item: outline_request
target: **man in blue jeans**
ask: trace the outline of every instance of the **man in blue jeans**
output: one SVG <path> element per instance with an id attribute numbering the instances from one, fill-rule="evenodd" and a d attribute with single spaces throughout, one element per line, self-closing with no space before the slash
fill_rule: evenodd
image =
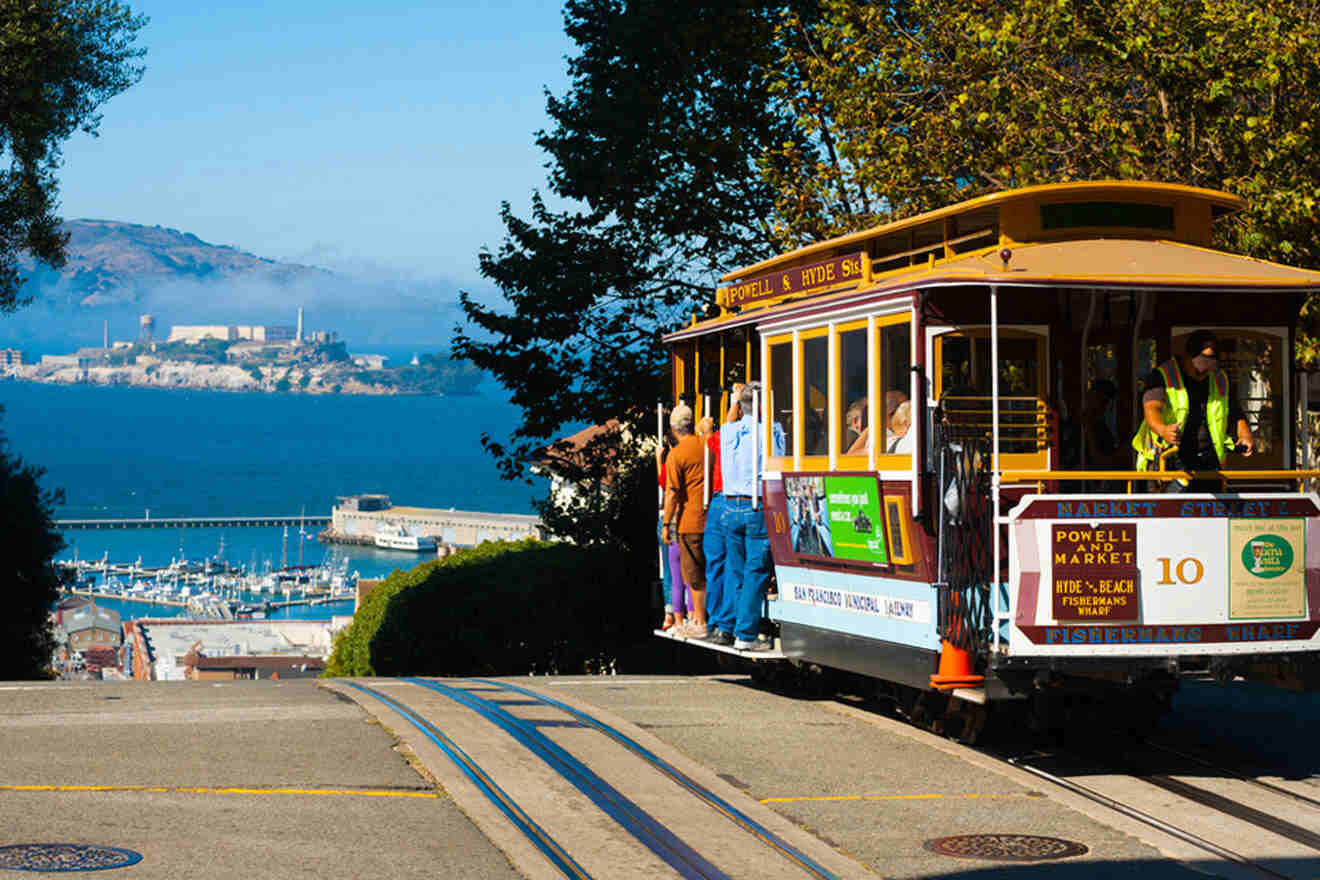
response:
<path id="1" fill-rule="evenodd" d="M 704 436 L 709 452 L 711 496 L 706 515 L 703 549 L 706 561 L 708 632 L 705 641 L 725 647 L 732 646 L 735 640 L 732 633 L 734 617 L 733 592 L 726 583 L 725 566 L 727 537 L 723 526 L 724 496 L 722 481 L 720 434 L 714 428 L 714 420 L 707 416 L 698 427 L 698 433 Z M 739 419 L 741 411 L 739 402 L 743 384 L 735 383 L 731 390 L 729 410 L 723 421 L 726 425 Z M 721 619 L 727 622 L 723 631 L 713 624 Z"/>
<path id="2" fill-rule="evenodd" d="M 720 523 L 724 538 L 724 600 L 710 618 L 715 635 L 710 640 L 722 645 L 731 634 L 734 649 L 751 652 L 772 650 L 771 641 L 759 637 L 762 605 L 772 569 L 768 535 L 760 502 L 753 506 L 753 499 L 760 494 L 759 470 L 765 458 L 765 450 L 759 447 L 762 433 L 754 414 L 753 400 L 760 388 L 759 383 L 750 383 L 742 389 L 739 401 L 741 417 L 722 426 L 720 433 L 720 456 L 723 496 Z M 783 455 L 785 445 L 783 430 L 776 423 L 773 438 L 773 455 Z"/>

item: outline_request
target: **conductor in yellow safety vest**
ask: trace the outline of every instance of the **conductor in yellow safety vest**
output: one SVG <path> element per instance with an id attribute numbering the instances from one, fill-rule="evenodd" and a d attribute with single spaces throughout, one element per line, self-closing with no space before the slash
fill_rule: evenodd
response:
<path id="1" fill-rule="evenodd" d="M 1137 470 L 1159 470 L 1159 454 L 1176 445 L 1178 451 L 1165 462 L 1168 470 L 1213 471 L 1222 468 L 1228 454 L 1237 448 L 1246 457 L 1255 450 L 1255 441 L 1243 411 L 1231 397 L 1227 376 L 1218 367 L 1218 339 L 1210 330 L 1198 330 L 1187 337 L 1184 353 L 1161 364 L 1146 378 L 1143 399 L 1144 420 L 1132 442 L 1137 454 Z M 1215 491 L 1221 488 L 1219 480 L 1197 480 L 1186 484 L 1176 481 L 1168 483 L 1165 491 Z M 1230 425 L 1236 437 L 1230 436 Z"/>

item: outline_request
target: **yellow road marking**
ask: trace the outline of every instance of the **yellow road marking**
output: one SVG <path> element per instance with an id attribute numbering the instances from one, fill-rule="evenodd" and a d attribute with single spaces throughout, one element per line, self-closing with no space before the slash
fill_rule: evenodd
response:
<path id="1" fill-rule="evenodd" d="M 31 792 L 128 792 L 151 793 L 218 794 L 271 795 L 351 796 L 362 797 L 439 798 L 438 792 L 406 791 L 356 790 L 278 788 L 196 787 L 172 787 L 133 785 L 0 785 L 0 791 Z"/>
<path id="2" fill-rule="evenodd" d="M 782 797 L 764 798 L 759 801 L 764 804 L 806 802 L 856 801 L 919 800 L 952 799 L 997 799 L 1020 798 L 1041 798 L 1045 795 L 1033 792 L 1021 793 L 991 794 L 970 793 L 966 794 L 950 794 L 930 793 L 883 795 L 848 795 L 826 796 Z"/>

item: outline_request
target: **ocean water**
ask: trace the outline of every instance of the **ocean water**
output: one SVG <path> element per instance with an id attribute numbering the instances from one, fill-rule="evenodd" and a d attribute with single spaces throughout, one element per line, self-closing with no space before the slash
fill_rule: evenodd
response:
<path id="1" fill-rule="evenodd" d="M 66 493 L 56 518 L 115 518 L 266 515 L 329 515 L 336 496 L 370 492 L 388 494 L 397 505 L 533 514 L 532 501 L 547 488 L 503 481 L 479 441 L 483 431 L 503 440 L 518 422 L 518 412 L 493 386 L 474 396 L 410 397 L 317 396 L 48 385 L 0 379 L 0 425 L 14 454 L 47 470 L 42 484 Z M 83 530 L 65 532 L 67 547 L 58 558 L 100 559 L 156 566 L 181 557 L 196 560 L 222 554 L 228 561 L 255 569 L 322 562 L 331 547 L 317 543 L 312 527 L 303 536 L 293 529 Z M 416 566 L 422 555 L 334 544 L 364 578 Z"/>

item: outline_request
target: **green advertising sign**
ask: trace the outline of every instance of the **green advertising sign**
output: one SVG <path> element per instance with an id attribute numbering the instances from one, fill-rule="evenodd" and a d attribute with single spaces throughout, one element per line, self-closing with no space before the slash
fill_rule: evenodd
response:
<path id="1" fill-rule="evenodd" d="M 883 514 L 878 481 L 874 476 L 825 476 L 824 481 L 829 530 L 832 539 L 833 557 L 880 563 L 889 562 L 885 539 Z"/>

